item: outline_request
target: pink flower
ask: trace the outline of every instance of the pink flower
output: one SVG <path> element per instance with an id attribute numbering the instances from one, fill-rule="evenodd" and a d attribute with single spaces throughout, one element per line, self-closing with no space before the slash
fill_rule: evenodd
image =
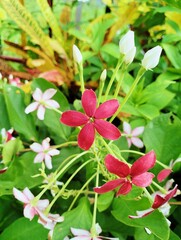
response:
<path id="1" fill-rule="evenodd" d="M 33 203 L 34 198 L 35 198 L 34 196 L 28 188 L 26 187 L 22 192 L 15 188 L 13 188 L 13 193 L 16 199 L 24 203 L 24 216 L 29 219 L 32 220 L 35 215 L 41 215 L 44 210 L 46 209 L 49 204 L 49 200 L 46 199 L 42 200 L 38 200 L 37 202 Z"/>
<path id="2" fill-rule="evenodd" d="M 102 194 L 110 191 L 118 187 L 120 187 L 116 195 L 116 196 L 129 194 L 128 193 L 131 191 L 132 187 L 132 183 L 133 184 L 139 187 L 146 187 L 150 185 L 154 176 L 154 174 L 147 172 L 150 169 L 155 165 L 156 159 L 154 151 L 150 151 L 150 152 L 141 157 L 137 160 L 136 160 L 130 168 L 128 164 L 127 164 L 119 160 L 112 156 L 112 155 L 108 154 L 105 159 L 105 164 L 108 171 L 118 176 L 120 178 L 113 180 L 112 180 L 104 184 L 103 186 L 94 188 L 94 191 L 100 194 Z"/>
<path id="3" fill-rule="evenodd" d="M 128 145 L 130 148 L 132 144 L 139 148 L 142 148 L 144 145 L 142 141 L 136 136 L 138 136 L 142 134 L 144 130 L 144 127 L 143 126 L 135 128 L 136 129 L 131 130 L 131 127 L 129 123 L 125 122 L 123 122 L 123 130 L 126 135 L 127 143 L 128 141 Z"/>
<path id="4" fill-rule="evenodd" d="M 138 216 L 128 216 L 131 218 L 141 218 L 146 216 L 153 212 L 154 210 L 159 209 L 161 211 L 163 211 L 164 208 L 164 212 L 165 211 L 164 207 L 170 199 L 174 197 L 174 196 L 177 192 L 177 184 L 172 190 L 168 191 L 168 193 L 167 194 L 163 196 L 163 194 L 159 193 L 161 194 L 156 194 L 155 198 L 154 196 L 154 201 L 151 207 L 152 208 L 150 208 L 146 210 L 140 211 L 136 211 L 137 215 Z M 166 211 L 167 213 L 169 212 L 167 211 Z"/>
<path id="5" fill-rule="evenodd" d="M 9 76 L 9 82 L 11 85 L 19 87 L 23 84 L 20 80 L 20 78 L 16 77 L 14 77 L 11 73 Z"/>
<path id="6" fill-rule="evenodd" d="M 39 163 L 43 161 L 44 159 L 46 165 L 48 169 L 52 169 L 52 156 L 58 155 L 60 152 L 59 150 L 55 149 L 51 149 L 50 146 L 49 141 L 50 143 L 50 138 L 47 138 L 42 141 L 42 144 L 36 143 L 31 144 L 30 146 L 31 150 L 37 153 L 38 153 L 34 159 L 34 163 Z"/>
<path id="7" fill-rule="evenodd" d="M 78 143 L 79 147 L 85 150 L 88 150 L 92 145 L 94 141 L 95 137 L 95 131 L 96 131 L 102 136 L 106 138 L 111 140 L 115 140 L 119 138 L 121 135 L 119 129 L 112 124 L 104 120 L 104 119 L 108 118 L 113 115 L 116 111 L 118 109 L 119 105 L 118 101 L 114 99 L 113 100 L 109 100 L 100 105 L 97 109 L 96 107 L 97 103 L 96 93 L 92 90 L 85 90 L 82 96 L 82 106 L 84 110 L 85 114 L 77 111 L 71 110 L 69 110 L 63 113 L 61 118 L 60 121 L 65 124 L 72 127 L 83 126 L 78 136 Z"/>
<path id="8" fill-rule="evenodd" d="M 1 131 L 2 141 L 3 144 L 11 140 L 14 140 L 15 139 L 12 134 L 13 134 L 14 129 L 13 131 L 13 129 L 6 130 L 4 127 Z"/>
<path id="9" fill-rule="evenodd" d="M 54 88 L 47 89 L 44 93 L 38 88 L 37 87 L 32 96 L 35 101 L 26 107 L 25 112 L 27 114 L 36 110 L 37 110 L 37 116 L 40 120 L 44 120 L 45 110 L 47 108 L 58 108 L 60 107 L 58 103 L 54 100 L 51 99 L 55 94 L 57 90 L 53 89 Z"/>
<path id="10" fill-rule="evenodd" d="M 71 230 L 72 234 L 76 237 L 74 237 L 69 240 L 81 240 L 79 239 L 86 240 L 99 240 L 103 239 L 114 240 L 118 240 L 118 238 L 114 238 L 104 237 L 100 236 L 99 238 L 99 234 L 103 231 L 102 230 L 99 224 L 97 222 L 95 226 L 96 230 L 96 235 L 98 236 L 92 236 L 94 235 L 90 232 L 86 230 L 82 229 L 71 228 Z"/>

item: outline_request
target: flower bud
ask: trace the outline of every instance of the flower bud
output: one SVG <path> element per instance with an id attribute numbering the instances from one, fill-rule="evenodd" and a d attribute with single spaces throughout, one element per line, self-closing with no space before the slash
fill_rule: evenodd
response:
<path id="1" fill-rule="evenodd" d="M 79 64 L 82 62 L 82 55 L 79 49 L 76 45 L 73 45 L 73 57 L 75 62 Z"/>
<path id="2" fill-rule="evenodd" d="M 153 48 L 146 52 L 142 61 L 142 66 L 147 70 L 151 69 L 157 66 L 159 62 L 160 57 L 162 50 L 163 49 L 159 46 L 157 46 Z"/>
<path id="3" fill-rule="evenodd" d="M 100 79 L 101 81 L 105 81 L 105 80 L 107 76 L 107 70 L 105 68 L 101 74 Z"/>
<path id="4" fill-rule="evenodd" d="M 120 53 L 124 55 L 124 60 L 126 64 L 130 64 L 133 60 L 135 56 L 136 52 L 136 49 L 134 41 L 134 32 L 130 30 L 121 38 L 120 42 L 119 40 L 119 45 Z"/>

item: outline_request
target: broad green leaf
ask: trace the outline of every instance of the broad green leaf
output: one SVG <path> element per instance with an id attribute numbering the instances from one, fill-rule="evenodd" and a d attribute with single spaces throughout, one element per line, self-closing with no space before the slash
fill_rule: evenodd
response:
<path id="1" fill-rule="evenodd" d="M 102 52 L 108 53 L 109 54 L 114 57 L 118 59 L 120 56 L 119 46 L 113 43 L 109 43 L 104 45 L 103 45 L 100 50 Z"/>
<path id="2" fill-rule="evenodd" d="M 9 162 L 13 160 L 14 155 L 24 148 L 23 145 L 22 141 L 18 138 L 15 139 L 11 140 L 6 143 L 3 148 L 2 154 L 3 158 L 3 163 L 6 165 L 8 165 Z"/>
<path id="3" fill-rule="evenodd" d="M 88 200 L 86 199 L 88 198 L 82 198 L 76 208 L 63 214 L 64 218 L 64 221 L 61 223 L 56 225 L 53 236 L 53 239 L 51 240 L 57 240 L 64 239 L 64 237 L 70 234 L 70 229 L 71 227 L 85 229 L 90 230 L 91 226 L 92 219 L 92 215 L 90 211 L 90 205 Z"/>
<path id="4" fill-rule="evenodd" d="M 181 74 L 181 70 L 179 69 L 172 68 L 168 68 L 167 71 L 159 75 L 157 79 L 158 82 L 163 83 L 165 81 L 170 81 L 180 79 Z"/>
<path id="5" fill-rule="evenodd" d="M 170 236 L 169 240 L 180 240 L 180 238 L 175 232 L 171 231 L 170 232 Z M 180 229 L 180 224 L 179 227 Z"/>
<path id="6" fill-rule="evenodd" d="M 172 64 L 176 69 L 180 69 L 181 67 L 181 54 L 179 53 L 179 49 L 175 46 L 168 44 L 164 44 L 166 43 L 162 44 L 163 47 L 167 55 L 167 57 L 168 57 Z"/>
<path id="7" fill-rule="evenodd" d="M 149 234 L 147 233 L 145 228 L 136 228 L 135 231 L 135 235 L 134 233 L 135 240 L 141 240 L 139 239 L 150 240 L 158 240 L 161 238 L 158 238 L 158 237 L 151 233 Z"/>
<path id="8" fill-rule="evenodd" d="M 46 108 L 45 117 L 45 118 L 43 122 L 47 127 L 51 134 L 51 137 L 54 138 L 58 136 L 59 140 L 59 142 L 67 140 L 70 134 L 71 128 L 66 126 L 60 122 L 60 114 L 53 110 L 47 109 Z M 60 109 L 62 112 L 69 109 L 69 104 L 66 98 L 63 94 L 63 93 L 58 90 L 53 84 L 43 79 L 39 78 L 37 78 L 32 82 L 32 86 L 33 92 L 36 88 L 40 88 L 43 92 L 48 89 L 51 88 L 55 88 L 57 91 L 55 95 L 54 95 L 52 99 L 53 99 L 59 103 L 60 107 Z"/>
<path id="9" fill-rule="evenodd" d="M 6 172 L 0 175 L 0 183 L 1 181 L 0 190 L 0 196 L 3 195 L 8 194 L 12 194 L 12 191 L 13 187 L 20 188 L 18 189 L 23 189 L 26 187 L 31 188 L 36 186 L 41 183 L 42 183 L 42 178 L 40 177 L 32 178 L 32 176 L 39 173 L 38 169 L 40 168 L 40 164 L 37 164 L 33 163 L 34 157 L 35 157 L 35 153 L 29 152 L 19 156 L 15 156 L 15 157 L 11 164 Z"/>
<path id="10" fill-rule="evenodd" d="M 140 114 L 145 117 L 149 119 L 150 120 L 158 116 L 159 114 L 159 110 L 156 106 L 149 104 L 145 104 L 138 106 L 137 109 Z"/>
<path id="11" fill-rule="evenodd" d="M 8 227 L 6 228 L 0 236 L 0 240 L 8 240 L 6 239 L 13 240 L 36 240 L 47 240 L 48 230 L 38 223 L 37 224 L 37 219 L 33 219 L 31 222 L 30 220 L 23 217 L 18 219 L 14 222 Z"/>
<path id="12" fill-rule="evenodd" d="M 112 191 L 107 193 L 106 193 L 99 196 L 98 201 L 98 205 L 97 205 L 99 212 L 105 211 L 111 204 L 112 201 L 114 196 L 114 192 Z"/>
<path id="13" fill-rule="evenodd" d="M 32 116 L 30 115 L 25 114 L 25 107 L 24 100 L 25 96 L 24 92 L 20 89 L 14 86 L 10 85 L 5 85 L 4 89 L 4 93 L 6 105 L 10 122 L 11 126 L 12 127 L 20 134 L 21 134 L 28 140 L 36 140 L 37 138 L 37 134 L 34 122 Z"/>
<path id="14" fill-rule="evenodd" d="M 169 164 L 172 159 L 174 160 L 178 157 L 180 153 L 181 131 L 181 122 L 176 116 L 169 114 L 162 114 L 148 123 L 143 134 L 143 140 L 147 151 L 154 150 L 156 154 L 158 160 L 164 163 L 169 165 Z"/>
<path id="15" fill-rule="evenodd" d="M 4 97 L 2 93 L 0 91 L 0 117 L 1 115 L 0 120 L 0 131 L 3 127 L 4 128 L 7 130 L 11 128 L 11 125 L 10 124 L 8 115 L 6 106 Z"/>
<path id="16" fill-rule="evenodd" d="M 114 200 L 113 205 L 113 209 L 112 213 L 115 218 L 119 221 L 129 226 L 138 227 L 142 227 L 140 228 L 146 227 L 158 238 L 162 240 L 168 240 L 170 231 L 168 225 L 168 224 L 164 216 L 157 210 L 147 216 L 143 218 L 137 219 L 131 219 L 130 220 L 129 215 L 135 215 L 137 210 L 142 210 L 147 209 L 151 206 L 147 198 L 143 198 L 139 200 L 125 200 L 120 197 L 120 198 Z"/>

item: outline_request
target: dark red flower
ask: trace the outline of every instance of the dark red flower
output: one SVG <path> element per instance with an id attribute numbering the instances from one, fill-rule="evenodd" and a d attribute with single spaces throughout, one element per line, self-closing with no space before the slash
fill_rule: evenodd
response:
<path id="1" fill-rule="evenodd" d="M 120 187 L 116 195 L 118 196 L 122 194 L 122 195 L 126 195 L 130 192 L 132 188 L 132 184 L 133 184 L 140 187 L 146 187 L 150 185 L 154 176 L 154 174 L 147 172 L 150 169 L 155 165 L 156 159 L 155 153 L 151 150 L 150 152 L 141 157 L 136 161 L 135 161 L 131 167 L 130 167 L 125 163 L 108 154 L 105 159 L 105 164 L 108 171 L 118 176 L 120 178 L 108 182 L 103 185 L 104 186 L 94 188 L 94 191 L 100 194 L 108 192 L 118 187 Z"/>
<path id="2" fill-rule="evenodd" d="M 102 136 L 110 140 L 114 140 L 118 139 L 121 135 L 121 134 L 118 128 L 111 123 L 110 123 L 103 119 L 105 119 L 110 117 L 115 113 L 119 106 L 119 102 L 115 99 L 111 100 L 109 100 L 103 103 L 97 108 L 96 109 L 97 102 L 97 98 L 95 92 L 92 90 L 85 90 L 82 96 L 81 103 L 82 101 L 82 106 L 84 110 L 85 114 L 74 110 L 69 110 L 64 112 L 60 120 L 64 124 L 72 127 L 83 126 L 78 136 L 78 143 L 79 147 L 85 150 L 88 150 L 92 145 L 94 141 L 95 137 L 95 133 L 96 131 Z"/>

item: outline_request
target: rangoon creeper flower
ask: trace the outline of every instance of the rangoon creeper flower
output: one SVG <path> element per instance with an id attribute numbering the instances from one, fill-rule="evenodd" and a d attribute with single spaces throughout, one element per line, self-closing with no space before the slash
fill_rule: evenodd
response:
<path id="1" fill-rule="evenodd" d="M 54 228 L 57 223 L 62 222 L 64 221 L 64 217 L 59 215 L 60 214 L 52 214 L 50 213 L 46 216 L 42 214 L 39 216 L 38 223 L 42 224 L 45 228 L 50 230 L 48 234 L 50 240 L 51 238 L 52 240 L 53 232 Z"/>
<path id="2" fill-rule="evenodd" d="M 14 131 L 12 128 L 8 130 L 7 131 L 4 127 L 3 129 L 1 129 L 2 143 L 3 144 L 4 144 L 9 141 L 12 140 L 14 140 L 15 139 L 12 134 L 13 134 L 13 130 Z"/>
<path id="3" fill-rule="evenodd" d="M 53 89 L 54 88 L 47 89 L 44 93 L 38 88 L 37 87 L 32 96 L 35 101 L 26 107 L 25 112 L 27 114 L 36 110 L 37 110 L 37 115 L 38 119 L 43 120 L 44 120 L 45 110 L 47 108 L 51 109 L 52 108 L 59 108 L 60 106 L 56 101 L 51 99 L 55 94 L 57 90 Z"/>
<path id="4" fill-rule="evenodd" d="M 137 127 L 136 128 L 132 130 L 130 124 L 126 122 L 123 122 L 123 130 L 126 135 L 127 135 L 126 138 L 128 143 L 128 147 L 130 148 L 132 144 L 139 148 L 141 148 L 145 145 L 143 143 L 137 136 L 141 135 L 144 131 L 144 127 L 143 126 Z"/>
<path id="5" fill-rule="evenodd" d="M 24 203 L 24 216 L 29 219 L 32 220 L 36 214 L 40 216 L 44 214 L 42 212 L 46 209 L 49 204 L 49 200 L 45 199 L 43 200 L 39 200 L 35 203 L 33 203 L 34 198 L 35 198 L 34 196 L 28 188 L 26 187 L 22 192 L 15 188 L 13 188 L 13 193 L 15 198 L 21 202 Z"/>
<path id="6" fill-rule="evenodd" d="M 130 30 L 121 38 L 120 42 L 119 40 L 119 45 L 120 53 L 124 55 L 124 60 L 126 64 L 130 64 L 133 60 L 135 56 L 136 52 L 136 49 L 134 41 L 134 32 Z"/>
<path id="7" fill-rule="evenodd" d="M 95 130 L 102 136 L 110 140 L 114 140 L 118 139 L 121 135 L 119 129 L 112 124 L 104 120 L 104 119 L 108 118 L 114 114 L 118 108 L 119 106 L 119 102 L 115 99 L 109 100 L 103 103 L 97 108 L 96 109 L 97 102 L 97 98 L 95 92 L 92 90 L 85 90 L 82 96 L 81 103 L 82 101 L 82 106 L 85 112 L 85 114 L 74 110 L 69 110 L 63 113 L 61 118 L 60 121 L 66 125 L 73 127 L 82 126 L 83 124 L 83 127 L 80 132 L 78 136 L 78 143 L 79 147 L 85 150 L 88 150 L 92 145 L 94 141 L 95 137 Z"/>
<path id="8" fill-rule="evenodd" d="M 83 59 L 82 60 L 82 55 L 79 49 L 76 45 L 73 45 L 73 57 L 75 62 L 79 64 L 81 63 Z"/>
<path id="9" fill-rule="evenodd" d="M 158 65 L 160 57 L 162 50 L 163 49 L 159 46 L 157 46 L 151 49 L 146 52 L 142 61 L 142 66 L 147 70 L 149 70 L 156 67 Z"/>
<path id="10" fill-rule="evenodd" d="M 71 228 L 71 230 L 72 234 L 76 237 L 70 238 L 70 240 L 81 240 L 79 239 L 86 240 L 99 240 L 103 239 L 114 240 L 120 240 L 117 238 L 112 238 L 100 236 L 99 235 L 102 231 L 102 230 L 99 224 L 97 223 L 96 222 L 95 229 L 96 227 L 96 232 L 97 236 L 92 236 L 91 232 L 87 231 L 88 230 L 81 229 Z"/>
<path id="11" fill-rule="evenodd" d="M 141 211 L 136 211 L 137 215 L 135 216 L 129 216 L 129 218 L 141 218 L 146 216 L 150 214 L 157 209 L 159 209 L 163 214 L 163 215 L 167 216 L 169 213 L 170 207 L 168 203 L 169 200 L 174 197 L 174 196 L 177 192 L 177 184 L 172 190 L 168 191 L 169 192 L 165 195 L 161 193 L 155 195 L 157 196 L 154 197 L 154 201 L 152 205 L 149 209 Z"/>
<path id="12" fill-rule="evenodd" d="M 59 150 L 55 149 L 51 149 L 49 142 L 50 142 L 50 138 L 47 138 L 42 141 L 42 144 L 36 143 L 34 143 L 30 145 L 30 149 L 35 152 L 38 153 L 34 159 L 34 163 L 39 163 L 43 161 L 44 159 L 45 163 L 45 164 L 48 169 L 52 169 L 52 156 L 58 155 L 60 152 Z"/>
<path id="13" fill-rule="evenodd" d="M 121 161 L 109 154 L 106 156 L 105 161 L 105 165 L 108 171 L 118 176 L 120 178 L 113 180 L 112 180 L 99 187 L 94 188 L 94 192 L 101 194 L 111 191 L 116 188 L 119 187 L 119 189 L 116 195 L 116 196 L 128 194 L 131 190 L 133 184 L 139 187 L 146 187 L 150 185 L 154 176 L 155 175 L 147 171 L 150 169 L 155 165 L 156 159 L 155 153 L 151 150 L 150 152 L 141 157 L 137 160 L 136 160 L 130 168 L 128 164 L 127 164 Z"/>
<path id="14" fill-rule="evenodd" d="M 21 79 L 17 77 L 14 77 L 11 73 L 8 78 L 9 79 L 9 83 L 14 86 L 20 87 L 23 83 L 19 80 Z"/>

